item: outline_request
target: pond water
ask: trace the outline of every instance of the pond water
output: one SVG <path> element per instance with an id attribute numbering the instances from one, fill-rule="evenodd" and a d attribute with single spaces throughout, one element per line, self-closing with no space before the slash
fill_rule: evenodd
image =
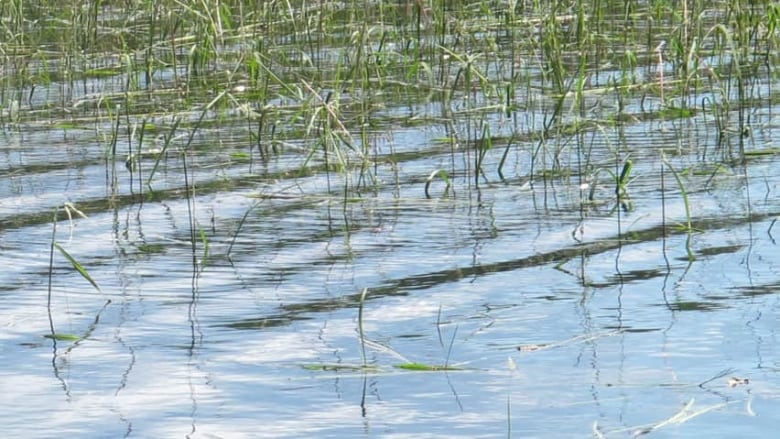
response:
<path id="1" fill-rule="evenodd" d="M 205 62 L 208 74 L 195 75 L 198 25 L 159 41 L 147 52 L 114 53 L 98 41 L 76 70 L 83 79 L 61 78 L 67 46 L 23 57 L 3 54 L 0 173 L 0 432 L 5 437 L 601 437 L 769 437 L 780 420 L 780 262 L 776 240 L 780 234 L 780 168 L 776 54 L 756 69 L 734 73 L 735 55 L 711 34 L 721 21 L 740 31 L 725 3 L 694 12 L 704 73 L 681 88 L 680 66 L 652 49 L 661 39 L 678 37 L 680 12 L 663 2 L 630 2 L 632 18 L 588 15 L 603 38 L 645 32 L 661 17 L 658 38 L 627 41 L 616 51 L 635 54 L 635 84 L 622 90 L 613 84 L 629 71 L 614 64 L 624 58 L 588 46 L 587 87 L 554 91 L 550 60 L 539 53 L 553 22 L 565 48 L 561 67 L 572 85 L 578 77 L 574 18 L 559 11 L 511 3 L 528 15 L 503 28 L 505 15 L 483 15 L 467 2 L 440 10 L 426 2 L 381 7 L 400 15 L 419 13 L 417 25 L 357 21 L 340 13 L 378 14 L 353 5 L 315 11 L 293 1 L 285 13 L 269 1 L 248 38 L 250 23 L 224 23 L 218 57 Z M 111 41 L 140 33 L 122 11 L 104 7 L 96 16 Z M 306 13 L 326 18 L 339 31 L 310 34 L 306 43 L 298 42 Z M 344 79 L 356 53 L 355 38 L 370 55 L 364 77 Z M 204 16 L 165 2 L 157 13 L 161 33 L 178 12 L 196 21 Z M 777 30 L 764 26 L 751 48 L 758 53 L 780 40 Z M 130 62 L 131 56 L 155 58 L 151 76 Z M 382 30 L 409 40 L 385 45 Z M 115 68 L 111 75 L 97 75 L 85 67 Z M 488 10 L 507 10 L 507 3 L 483 3 Z M 776 10 L 762 2 L 762 15 Z M 267 54 L 289 58 L 269 62 Z"/>

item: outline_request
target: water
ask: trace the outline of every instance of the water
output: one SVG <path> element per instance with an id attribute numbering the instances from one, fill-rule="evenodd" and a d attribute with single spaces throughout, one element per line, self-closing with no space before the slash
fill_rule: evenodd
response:
<path id="1" fill-rule="evenodd" d="M 773 433 L 780 411 L 778 336 L 778 203 L 777 105 L 770 99 L 750 101 L 749 136 L 730 126 L 721 145 L 711 110 L 680 118 L 659 116 L 659 96 L 630 95 L 623 104 L 623 124 L 606 123 L 618 109 L 604 98 L 587 119 L 574 110 L 561 114 L 562 123 L 595 123 L 576 134 L 553 130 L 541 149 L 538 137 L 557 101 L 536 63 L 522 70 L 538 88 L 518 87 L 514 114 L 508 117 L 484 87 L 443 102 L 441 90 L 429 94 L 388 82 L 385 98 L 374 90 L 349 94 L 341 104 L 353 142 L 370 144 L 370 170 L 361 172 L 358 152 L 345 152 L 350 171 L 326 170 L 340 159 L 312 151 L 324 137 L 322 116 L 280 90 L 274 108 L 275 126 L 261 133 L 265 151 L 254 148 L 257 119 L 245 118 L 256 97 L 228 86 L 230 106 L 211 109 L 196 129 L 203 107 L 220 94 L 194 88 L 192 101 L 180 102 L 170 94 L 137 94 L 138 109 L 165 103 L 178 111 L 123 115 L 115 160 L 110 155 L 113 120 L 107 113 L 80 107 L 87 93 L 58 82 L 22 103 L 19 122 L 4 113 L 0 149 L 0 430 L 4 437 L 591 437 L 765 437 Z M 628 207 L 616 201 L 612 173 L 619 174 L 627 158 L 634 162 Z M 488 124 L 497 142 L 481 161 L 485 174 L 474 183 L 475 142 Z M 510 53 L 502 52 L 478 67 L 505 82 Z M 88 89 L 122 94 L 125 75 L 90 80 Z M 371 123 L 360 124 L 351 101 L 378 100 Z M 80 263 L 100 288 L 94 288 L 51 243 L 55 241 Z M 777 79 L 758 77 L 754 96 L 770 96 Z M 338 62 L 341 48 L 324 46 L 321 69 Z M 601 85 L 621 73 L 608 65 L 593 74 Z M 158 78 L 165 87 L 183 73 L 162 67 Z M 71 119 L 61 114 L 60 101 L 82 102 Z M 426 178 L 439 168 L 447 171 L 451 186 L 436 176 L 425 195 Z M 747 152 L 745 163 L 730 160 L 741 141 Z M 147 152 L 129 168 L 124 159 L 140 150 Z M 239 44 L 224 48 L 229 60 L 243 49 Z M 642 71 L 653 72 L 654 55 L 648 54 Z M 710 65 L 728 64 L 732 58 L 712 56 Z M 139 138 L 144 119 L 150 125 L 142 143 Z M 689 99 L 716 96 L 707 89 Z M 727 117 L 732 125 L 739 115 L 733 107 Z M 434 370 L 409 370 L 410 363 Z M 499 176 L 506 143 L 511 144 Z M 407 80 L 404 71 L 389 79 Z"/>

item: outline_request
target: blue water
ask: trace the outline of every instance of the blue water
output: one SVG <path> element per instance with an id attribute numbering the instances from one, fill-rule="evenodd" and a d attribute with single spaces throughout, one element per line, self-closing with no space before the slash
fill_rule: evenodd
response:
<path id="1" fill-rule="evenodd" d="M 1 111 L 0 156 L 0 432 L 3 437 L 190 437 L 194 438 L 307 437 L 469 438 L 484 437 L 769 437 L 780 420 L 780 356 L 778 345 L 780 261 L 777 257 L 780 157 L 772 151 L 779 135 L 772 99 L 751 101 L 748 137 L 738 137 L 733 111 L 721 144 L 711 112 L 682 118 L 658 117 L 662 103 L 654 90 L 624 98 L 621 123 L 612 123 L 618 109 L 611 91 L 591 90 L 586 102 L 604 101 L 585 116 L 567 106 L 560 121 L 592 124 L 579 135 L 552 130 L 543 144 L 537 139 L 558 97 L 542 87 L 518 90 L 512 116 L 507 116 L 494 95 L 454 93 L 450 102 L 393 84 L 393 95 L 372 111 L 373 123 L 350 128 L 353 141 L 371 143 L 359 153 L 339 144 L 350 171 L 326 173 L 318 133 L 322 121 L 301 109 L 311 96 L 295 99 L 279 90 L 267 109 L 277 131 L 263 133 L 266 150 L 261 156 L 246 109 L 260 110 L 250 96 L 229 87 L 231 108 L 213 107 L 194 136 L 192 126 L 216 92 L 212 90 L 177 114 L 182 121 L 159 163 L 150 151 L 160 151 L 174 123 L 172 114 L 124 114 L 115 157 L 108 153 L 114 120 L 101 110 L 89 114 L 83 93 L 73 95 L 74 128 L 36 119 L 47 104 L 59 109 L 66 84 L 54 81 L 51 94 L 23 101 L 21 122 Z M 626 209 L 615 200 L 614 177 L 629 158 L 634 164 Z M 482 161 L 483 174 L 474 181 L 475 142 L 488 124 L 497 140 Z M 502 51 L 500 65 L 484 59 L 484 71 L 503 78 L 510 61 Z M 94 287 L 52 243 L 52 236 L 99 287 Z M 343 92 L 346 118 L 354 101 L 376 95 Z M 753 96 L 770 96 L 772 81 L 759 78 Z M 521 72 L 545 85 L 539 65 L 530 64 Z M 141 143 L 138 129 L 148 115 L 155 127 Z M 426 177 L 446 170 L 451 187 L 437 176 L 425 197 Z M 619 72 L 614 65 L 594 74 L 601 84 Z M 745 163 L 731 160 L 741 140 L 749 154 Z M 138 105 L 156 108 L 155 95 L 138 94 Z M 105 83 L 107 93 L 126 83 L 120 74 Z M 173 69 L 161 68 L 158 79 L 169 87 Z M 124 160 L 140 149 L 144 153 L 133 169 Z M 432 366 L 430 371 L 399 368 L 412 362 Z M 708 89 L 691 95 L 698 101 L 715 95 Z M 99 92 L 101 80 L 88 81 Z M 509 136 L 512 140 L 499 174 Z"/>

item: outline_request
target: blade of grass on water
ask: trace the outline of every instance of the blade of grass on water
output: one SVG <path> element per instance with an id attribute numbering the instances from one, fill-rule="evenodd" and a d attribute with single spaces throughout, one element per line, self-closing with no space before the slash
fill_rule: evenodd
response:
<path id="1" fill-rule="evenodd" d="M 95 281 L 89 274 L 85 268 L 71 255 L 61 246 L 55 242 L 53 244 L 56 249 L 70 262 L 74 269 L 78 271 L 81 276 L 87 280 L 94 288 L 100 292 L 102 292 L 99 286 Z"/>

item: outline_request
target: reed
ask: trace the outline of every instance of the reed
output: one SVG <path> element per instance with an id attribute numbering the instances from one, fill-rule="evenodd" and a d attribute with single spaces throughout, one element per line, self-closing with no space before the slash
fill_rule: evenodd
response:
<path id="1" fill-rule="evenodd" d="M 363 311 L 366 297 L 368 293 L 368 288 L 364 288 L 361 292 L 359 297 L 358 308 L 358 330 L 360 342 L 362 366 L 367 368 L 368 364 L 366 353 L 366 341 L 363 322 Z"/>
<path id="2" fill-rule="evenodd" d="M 59 108 L 47 108 L 50 115 L 64 116 L 76 98 L 73 93 L 94 94 L 95 77 L 116 84 L 120 94 L 101 93 L 98 108 L 108 116 L 99 116 L 84 98 L 77 114 L 92 116 L 97 130 L 107 132 L 107 185 L 115 198 L 124 191 L 116 169 L 117 154 L 127 148 L 127 170 L 138 171 L 137 189 L 131 174 L 130 191 L 151 191 L 165 161 L 180 126 L 191 126 L 192 108 L 210 106 L 201 123 L 236 131 L 240 122 L 250 156 L 250 172 L 254 172 L 254 150 L 263 164 L 294 146 L 301 152 L 299 177 L 325 172 L 329 192 L 343 198 L 381 188 L 380 173 L 404 166 L 403 161 L 387 160 L 376 144 L 377 133 L 391 131 L 401 123 L 417 123 L 415 117 L 392 119 L 384 109 L 429 106 L 441 109 L 441 115 L 425 114 L 425 123 L 445 129 L 453 154 L 445 173 L 426 180 L 426 193 L 437 177 L 446 183 L 445 195 L 461 184 L 456 177 L 469 174 L 468 185 L 489 181 L 492 170 L 504 181 L 512 154 L 530 160 L 517 168 L 518 178 L 570 183 L 569 178 L 592 176 L 604 151 L 587 145 L 601 130 L 622 127 L 651 117 L 692 119 L 698 115 L 715 122 L 723 155 L 702 154 L 703 160 L 744 161 L 751 119 L 742 103 L 759 95 L 754 78 L 769 74 L 776 59 L 778 10 L 774 4 L 762 9 L 744 1 L 724 3 L 725 25 L 708 18 L 706 3 L 628 2 L 617 12 L 604 2 L 567 1 L 550 3 L 530 2 L 439 2 L 383 3 L 372 9 L 356 3 L 312 9 L 302 2 L 199 1 L 186 3 L 172 0 L 159 2 L 130 1 L 122 5 L 136 14 L 113 14 L 116 4 L 93 2 L 77 10 L 56 12 L 63 19 L 38 30 L 22 25 L 33 9 L 20 2 L 5 2 L 0 8 L 5 17 L 0 80 L 0 123 L 18 124 L 36 117 L 29 110 L 41 89 L 51 84 L 61 88 Z M 164 126 L 166 119 L 171 130 L 160 136 L 162 153 L 152 156 L 142 151 L 150 125 Z M 660 99 L 660 104 L 637 110 L 626 105 L 644 97 Z M 56 43 L 52 52 L 24 53 L 24 47 L 44 45 L 51 37 Z M 713 96 L 699 100 L 698 111 L 671 113 L 666 110 L 687 107 L 694 96 Z M 616 114 L 605 114 L 601 105 L 613 98 L 617 103 Z M 668 42 L 665 51 L 652 51 L 662 38 Z M 42 0 L 35 3 L 44 10 L 56 5 Z M 214 96 L 229 97 L 209 106 Z"/>
<path id="3" fill-rule="evenodd" d="M 292 249 L 320 274 L 333 264 L 367 256 L 380 272 L 361 278 L 381 283 L 344 296 L 335 290 L 351 282 L 334 269 L 327 276 L 328 298 L 279 297 L 280 322 L 296 330 L 313 327 L 301 319 L 357 307 L 357 343 L 351 363 L 303 365 L 306 370 L 359 376 L 453 371 L 458 325 L 444 325 L 440 308 L 436 320 L 439 348 L 432 337 L 404 338 L 403 343 L 432 343 L 440 364 L 411 360 L 372 339 L 367 321 L 368 304 L 401 294 L 425 294 L 440 286 L 517 270 L 554 267 L 579 282 L 585 295 L 577 306 L 591 306 L 589 290 L 622 289 L 623 281 L 642 282 L 659 275 L 634 259 L 636 272 L 587 274 L 624 245 L 662 240 L 670 230 L 685 233 L 687 259 L 692 262 L 695 226 L 716 230 L 738 222 L 695 220 L 700 199 L 712 194 L 692 189 L 707 177 L 716 189 L 721 179 L 684 173 L 681 162 L 701 170 L 767 165 L 778 151 L 770 144 L 776 129 L 770 117 L 776 101 L 780 6 L 764 1 L 492 1 L 327 2 L 210 0 L 90 1 L 69 9 L 52 0 L 0 1 L 0 139 L 63 139 L 56 164 L 2 169 L 8 174 L 98 170 L 98 187 L 105 167 L 105 193 L 88 201 L 90 214 L 114 208 L 114 232 L 119 239 L 119 209 L 136 203 L 139 234 L 152 202 L 166 200 L 177 241 L 183 230 L 191 250 L 193 276 L 189 323 L 195 335 L 199 277 L 225 257 L 238 270 L 260 266 L 261 274 L 243 277 L 237 295 L 259 288 L 251 282 L 267 282 L 264 264 L 278 251 L 285 252 L 267 268 L 285 281 L 301 272 L 287 251 Z M 60 241 L 65 215 L 79 215 L 76 207 L 64 205 L 54 213 L 50 245 L 47 302 L 51 340 L 78 341 L 85 335 L 65 333 L 56 318 L 58 260 L 100 292 L 88 269 L 92 262 Z M 443 226 L 454 225 L 455 241 L 425 249 L 454 257 L 456 267 L 420 267 L 421 273 L 401 273 L 402 280 L 387 279 L 407 269 L 372 258 L 379 246 L 405 256 L 413 244 L 399 227 L 418 225 L 420 217 L 431 227 L 424 239 L 439 239 Z M 162 252 L 163 243 L 137 247 L 145 258 L 178 258 L 180 251 Z M 696 408 L 689 404 L 681 415 L 659 422 L 644 433 L 692 419 Z M 294 238 L 266 233 L 265 227 L 295 227 L 290 219 L 305 222 Z M 659 166 L 661 171 L 661 226 L 652 212 Z M 26 225 L 47 224 L 52 218 L 47 209 L 45 217 L 17 215 Z M 517 236 L 528 236 L 528 245 L 494 247 Z M 511 397 L 506 396 L 506 435 L 512 434 Z M 483 314 L 472 310 L 459 315 L 470 326 Z M 669 219 L 666 201 L 686 207 Z M 558 227 L 576 227 L 570 246 Z M 171 233 L 155 231 L 151 221 L 143 226 L 147 237 Z M 757 217 L 748 196 L 745 224 Z M 664 173 L 674 175 L 676 187 L 664 188 Z M 523 345 L 519 351 L 541 350 L 554 345 Z M 343 218 L 331 218 L 331 205 L 343 209 Z M 209 225 L 203 214 L 223 207 Z M 383 363 L 375 352 L 392 355 L 393 363 Z M 501 311 L 486 302 L 484 316 Z M 542 295 L 525 295 L 522 300 L 548 300 Z M 676 229 L 666 229 L 666 221 L 681 221 Z M 236 208 L 246 194 L 250 207 Z M 616 227 L 611 240 L 602 227 Z M 618 307 L 633 306 L 616 295 Z M 733 176 L 734 187 L 750 183 Z M 133 261 L 119 248 L 114 256 Z M 297 217 L 297 209 L 318 209 Z M 473 307 L 472 298 L 455 306 Z M 546 235 L 562 241 L 541 243 Z M 8 148 L 8 163 L 18 151 Z"/>
<path id="4" fill-rule="evenodd" d="M 692 262 L 696 259 L 691 246 L 691 240 L 693 232 L 695 231 L 692 222 L 692 215 L 689 198 L 685 186 L 679 173 L 666 158 L 662 154 L 662 160 L 674 177 L 680 191 L 685 210 L 686 222 L 684 226 L 684 229 L 687 234 L 687 237 L 685 246 L 688 260 Z"/>
<path id="5" fill-rule="evenodd" d="M 83 338 L 72 334 L 61 333 L 57 332 L 55 327 L 52 308 L 55 249 L 68 261 L 72 268 L 98 292 L 102 292 L 101 288 L 89 273 L 87 269 L 60 244 L 56 241 L 58 217 L 60 210 L 64 211 L 71 222 L 74 214 L 84 218 L 87 216 L 69 202 L 61 207 L 56 208 L 53 213 L 47 280 L 47 314 L 49 323 L 50 331 L 47 337 L 53 340 L 56 346 L 56 340 L 67 341 L 77 341 Z"/>

